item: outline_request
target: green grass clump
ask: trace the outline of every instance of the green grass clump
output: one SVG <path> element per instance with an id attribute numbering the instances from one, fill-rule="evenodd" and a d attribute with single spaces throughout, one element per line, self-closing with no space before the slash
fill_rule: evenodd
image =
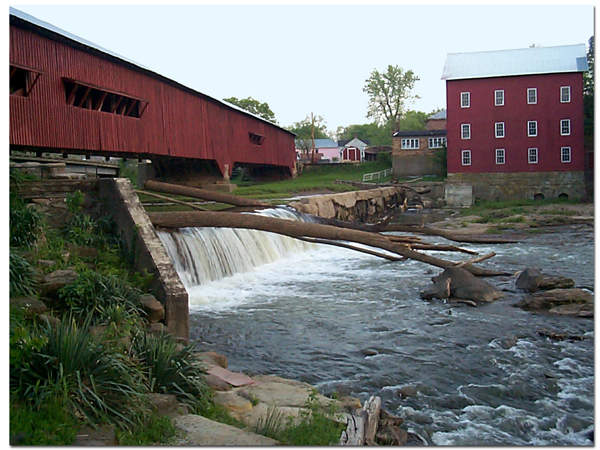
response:
<path id="1" fill-rule="evenodd" d="M 323 406 L 316 398 L 316 392 L 312 392 L 300 414 L 300 421 L 296 423 L 291 416 L 286 421 L 283 414 L 275 408 L 270 408 L 265 418 L 259 421 L 254 432 L 273 438 L 284 445 L 293 445 L 306 446 L 313 445 L 324 446 L 338 443 L 342 432 L 346 426 L 338 420 L 339 408 L 333 401 Z"/>
<path id="2" fill-rule="evenodd" d="M 57 398 L 42 404 L 37 408 L 28 403 L 21 403 L 11 400 L 10 411 L 10 445 L 16 445 L 38 446 L 45 445 L 73 445 L 76 439 L 78 422 L 75 416 L 71 414 Z"/>

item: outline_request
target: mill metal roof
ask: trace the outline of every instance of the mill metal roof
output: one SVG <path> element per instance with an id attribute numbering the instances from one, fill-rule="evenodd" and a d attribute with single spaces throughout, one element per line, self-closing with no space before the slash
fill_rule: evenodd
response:
<path id="1" fill-rule="evenodd" d="M 428 117 L 428 120 L 440 120 L 447 119 L 447 114 L 446 110 L 441 110 L 443 111 L 440 111 L 435 114 Z"/>
<path id="2" fill-rule="evenodd" d="M 585 44 L 549 47 L 535 47 L 522 49 L 465 53 L 458 53 L 448 54 L 442 76 L 442 80 L 448 80 L 526 75 L 550 73 L 581 72 L 588 70 Z"/>

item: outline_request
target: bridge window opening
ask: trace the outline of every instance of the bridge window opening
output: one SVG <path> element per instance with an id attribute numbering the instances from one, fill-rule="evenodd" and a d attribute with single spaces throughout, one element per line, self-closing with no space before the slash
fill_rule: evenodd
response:
<path id="1" fill-rule="evenodd" d="M 256 145 L 262 145 L 263 141 L 264 143 L 265 136 L 259 134 L 253 133 L 249 133 L 249 137 L 251 144 Z"/>
<path id="2" fill-rule="evenodd" d="M 10 95 L 28 97 L 42 72 L 15 65 L 10 65 Z"/>
<path id="3" fill-rule="evenodd" d="M 68 105 L 80 108 L 104 112 L 136 118 L 140 119 L 147 106 L 148 102 L 143 100 L 91 86 L 69 79 L 63 79 L 65 89 L 66 101 Z"/>

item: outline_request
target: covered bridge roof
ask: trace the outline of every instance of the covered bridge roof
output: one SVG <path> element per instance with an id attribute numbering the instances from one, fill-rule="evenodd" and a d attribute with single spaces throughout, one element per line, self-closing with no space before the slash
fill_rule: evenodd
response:
<path id="1" fill-rule="evenodd" d="M 84 39 L 61 29 L 55 26 L 16 9 L 9 6 L 9 14 L 11 17 L 11 25 L 14 16 L 20 24 L 29 23 L 29 29 L 51 39 L 56 39 L 76 47 L 81 50 L 96 53 L 100 53 L 127 65 L 135 70 L 141 71 L 162 81 L 208 100 L 225 106 L 250 116 L 293 134 L 295 134 L 277 125 L 228 102 L 219 100 L 197 91 L 159 74 L 144 66 Z"/>
<path id="2" fill-rule="evenodd" d="M 448 54 L 442 76 L 442 80 L 448 80 L 541 74 L 549 73 L 582 72 L 588 70 L 585 44 L 549 47 L 539 47 L 511 50 Z"/>

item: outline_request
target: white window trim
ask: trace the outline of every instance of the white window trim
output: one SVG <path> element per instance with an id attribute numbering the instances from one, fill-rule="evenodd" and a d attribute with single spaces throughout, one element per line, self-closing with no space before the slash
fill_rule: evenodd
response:
<path id="1" fill-rule="evenodd" d="M 569 86 L 561 86 L 560 91 L 560 102 L 563 103 L 570 103 L 571 101 L 571 87 Z M 563 100 L 563 89 L 566 89 L 568 93 L 568 100 Z"/>
<path id="2" fill-rule="evenodd" d="M 527 103 L 530 104 L 537 104 L 537 88 L 528 88 L 527 91 Z M 535 101 L 533 102 L 530 101 L 530 94 L 529 96 L 530 91 L 533 91 L 535 94 Z"/>
<path id="3" fill-rule="evenodd" d="M 428 141 L 428 148 L 432 149 L 433 148 L 443 148 L 443 147 L 446 143 L 446 138 L 444 137 L 436 137 L 434 138 L 429 138 Z"/>
<path id="4" fill-rule="evenodd" d="M 506 161 L 506 154 L 505 149 L 496 149 L 495 152 L 495 161 L 497 165 L 504 165 Z M 500 157 L 502 160 L 502 162 L 499 162 Z"/>
<path id="5" fill-rule="evenodd" d="M 471 138 L 471 128 L 470 124 L 461 124 L 461 139 L 466 140 Z M 468 136 L 466 138 L 465 136 L 465 127 L 467 127 L 466 130 L 468 130 L 467 132 Z"/>
<path id="6" fill-rule="evenodd" d="M 527 156 L 528 160 L 528 164 L 537 164 L 539 160 L 539 157 L 538 148 L 530 148 L 529 147 Z M 535 161 L 532 161 L 532 150 L 535 150 Z"/>
<path id="7" fill-rule="evenodd" d="M 560 124 L 560 130 L 561 136 L 567 136 L 571 134 L 571 124 L 570 119 L 561 119 Z M 563 132 L 563 122 L 564 122 L 567 121 L 568 123 L 568 132 L 566 133 Z"/>
<path id="8" fill-rule="evenodd" d="M 571 147 L 561 147 L 561 163 L 571 163 Z M 565 160 L 563 156 L 564 156 L 564 150 L 568 150 L 568 160 Z"/>
<path id="9" fill-rule="evenodd" d="M 504 138 L 506 134 L 505 129 L 505 123 L 503 122 L 496 122 L 495 125 L 495 137 L 498 138 Z M 498 131 L 498 125 L 502 124 L 502 135 L 499 135 Z"/>
<path id="10" fill-rule="evenodd" d="M 471 157 L 471 151 L 469 150 L 462 150 L 461 155 L 461 164 L 464 166 L 470 166 L 472 162 Z M 468 159 L 468 163 L 465 163 L 465 159 Z"/>
<path id="11" fill-rule="evenodd" d="M 470 108 L 470 92 L 461 92 L 460 97 L 460 102 L 461 108 Z M 467 104 L 465 105 L 463 102 L 463 95 L 466 95 Z"/>
<path id="12" fill-rule="evenodd" d="M 528 121 L 527 128 L 528 137 L 537 137 L 538 133 L 537 121 Z M 531 130 L 530 126 L 531 124 L 535 124 L 535 134 L 531 134 Z"/>
<path id="13" fill-rule="evenodd" d="M 495 106 L 504 106 L 504 90 L 496 90 L 494 94 L 494 102 Z M 501 103 L 498 102 L 498 94 L 501 93 Z"/>
<path id="14" fill-rule="evenodd" d="M 403 138 L 401 141 L 401 148 L 404 149 L 419 149 L 419 141 L 421 141 L 417 138 Z M 416 141 L 416 146 L 414 145 L 415 143 Z"/>

